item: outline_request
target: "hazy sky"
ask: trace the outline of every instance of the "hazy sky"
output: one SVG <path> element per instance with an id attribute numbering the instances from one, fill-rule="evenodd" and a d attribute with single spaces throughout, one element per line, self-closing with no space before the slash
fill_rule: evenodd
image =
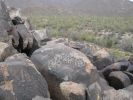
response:
<path id="1" fill-rule="evenodd" d="M 132 2 L 133 2 L 133 0 L 128 0 Z"/>

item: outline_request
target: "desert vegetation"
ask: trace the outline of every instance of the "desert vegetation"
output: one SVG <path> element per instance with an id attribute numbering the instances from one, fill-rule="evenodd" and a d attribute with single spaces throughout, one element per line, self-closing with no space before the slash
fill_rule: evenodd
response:
<path id="1" fill-rule="evenodd" d="M 133 17 L 108 17 L 84 16 L 29 16 L 29 19 L 30 17 L 32 23 L 36 29 L 42 29 L 46 27 L 48 28 L 48 30 L 49 34 L 53 37 L 64 37 L 79 41 L 85 41 L 95 43 L 99 45 L 107 48 L 111 48 L 113 50 L 108 50 L 116 56 L 118 57 L 125 56 L 127 57 L 131 53 L 133 52 L 133 33 L 132 35 L 133 29 Z"/>
<path id="2" fill-rule="evenodd" d="M 70 31 L 79 31 L 79 30 L 81 31 L 86 29 L 95 31 L 96 32 L 98 32 L 102 30 L 114 32 L 118 32 L 122 33 L 129 32 L 133 32 L 133 17 L 105 17 L 89 16 L 30 16 L 31 21 L 35 24 L 37 28 L 43 28 L 45 26 L 49 26 L 55 30 L 56 31 L 60 29 L 60 28 L 65 29 L 69 32 Z"/>

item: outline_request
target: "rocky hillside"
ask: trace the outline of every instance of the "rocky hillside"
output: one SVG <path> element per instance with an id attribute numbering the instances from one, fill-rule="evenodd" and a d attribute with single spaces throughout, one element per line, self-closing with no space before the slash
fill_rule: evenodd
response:
<path id="1" fill-rule="evenodd" d="M 26 17 L 22 16 L 14 9 L 8 9 L 3 1 L 0 1 L 0 30 L 1 28 L 0 34 L 1 38 L 5 39 L 5 36 L 1 35 L 7 33 L 7 37 L 9 41 L 2 41 L 0 38 L 0 100 L 133 100 L 133 56 L 131 55 L 126 59 L 117 60 L 108 52 L 106 48 L 101 47 L 93 43 L 81 41 L 79 42 L 75 41 L 65 38 L 51 38 L 47 32 L 47 29 L 40 30 L 36 30 L 32 28 L 30 22 Z"/>
<path id="2" fill-rule="evenodd" d="M 48 14 L 54 12 L 53 14 L 62 14 L 63 16 L 64 12 L 66 14 L 87 15 L 98 15 L 103 16 L 101 15 L 112 16 L 117 15 L 128 16 L 132 16 L 133 14 L 132 9 L 133 11 L 133 3 L 131 1 L 125 0 L 70 0 L 72 1 L 66 0 L 28 0 L 28 3 L 27 0 L 7 0 L 7 3 L 13 6 L 20 7 L 20 8 L 24 8 L 25 13 L 29 13 L 27 10 L 31 12 L 31 11 L 36 14 L 37 13 L 39 8 L 39 14 Z M 38 9 L 35 9 L 36 8 Z"/>

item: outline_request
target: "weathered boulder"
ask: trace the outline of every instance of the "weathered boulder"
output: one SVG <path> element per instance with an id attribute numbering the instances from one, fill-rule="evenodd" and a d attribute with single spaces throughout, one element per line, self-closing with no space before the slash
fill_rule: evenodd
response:
<path id="1" fill-rule="evenodd" d="M 13 24 L 14 24 L 15 27 L 14 28 L 11 32 L 13 36 L 12 42 L 14 47 L 20 52 L 25 53 L 29 56 L 33 53 L 33 51 L 39 48 L 40 46 L 40 45 L 44 44 L 41 42 L 46 42 L 44 41 L 48 39 L 46 32 L 45 34 L 45 31 L 33 30 L 33 28 L 31 24 L 29 19 L 26 17 L 22 15 L 21 10 L 13 7 L 11 7 L 8 9 L 9 13 L 9 14 Z"/>
<path id="2" fill-rule="evenodd" d="M 33 63 L 29 60 L 27 56 L 21 54 L 17 54 L 8 58 L 7 58 L 5 62 L 1 62 L 0 65 L 0 100 L 49 100 L 50 96 L 48 91 L 48 87 L 46 82 L 42 75 L 38 72 Z"/>
<path id="3" fill-rule="evenodd" d="M 21 14 L 21 9 L 12 7 L 9 7 L 8 9 L 9 15 L 14 25 L 20 24 L 24 24 L 25 26 L 28 30 L 32 30 L 32 26 L 29 19 L 27 17 L 23 16 L 22 12 Z"/>
<path id="4" fill-rule="evenodd" d="M 58 38 L 60 39 L 53 39 L 52 41 L 48 42 L 48 44 L 55 43 L 61 43 L 65 44 L 65 45 L 78 50 L 85 54 L 97 68 L 98 70 L 102 70 L 103 69 L 107 66 L 112 64 L 113 62 L 114 64 L 114 60 L 113 56 L 110 55 L 108 51 L 104 48 L 102 48 L 92 43 L 82 42 L 78 42 L 63 38 Z"/>
<path id="5" fill-rule="evenodd" d="M 106 90 L 112 89 L 108 84 L 106 80 L 103 78 L 99 77 L 96 82 L 95 82 L 88 86 L 86 93 L 87 91 L 87 99 L 85 100 L 103 100 L 103 96 L 104 96 L 103 92 Z"/>
<path id="6" fill-rule="evenodd" d="M 0 62 L 4 61 L 6 58 L 16 53 L 18 52 L 13 48 L 13 47 L 8 44 L 1 42 L 0 43 Z"/>
<path id="7" fill-rule="evenodd" d="M 115 72 L 111 72 L 109 75 L 108 79 L 110 86 L 111 86 L 118 90 L 118 89 L 122 89 L 127 87 L 127 86 L 131 85 L 131 81 L 129 77 L 127 76 L 129 75 L 127 75 L 121 71 L 113 71 Z"/>
<path id="8" fill-rule="evenodd" d="M 100 50 L 99 50 L 93 55 L 93 59 L 94 63 L 92 63 L 96 66 L 97 66 L 98 71 L 99 70 L 102 70 L 103 69 L 109 65 L 111 65 L 114 61 L 113 57 L 106 51 L 108 50 L 102 49 Z"/>
<path id="9" fill-rule="evenodd" d="M 22 51 L 26 49 L 28 49 L 32 48 L 33 44 L 33 36 L 31 32 L 26 28 L 24 24 L 18 24 L 17 26 L 16 24 L 14 28 L 11 32 L 12 36 L 13 34 L 13 40 L 12 38 L 13 42 L 13 45 L 17 50 L 21 52 Z"/>
<path id="10" fill-rule="evenodd" d="M 14 19 L 12 19 L 9 13 L 9 11 L 6 5 L 5 4 L 4 0 L 0 0 L 0 41 L 3 42 L 9 43 L 11 39 L 9 38 L 9 34 L 12 39 L 13 45 L 16 48 L 20 48 L 20 44 L 22 48 L 21 49 L 23 50 L 29 48 L 27 49 L 32 48 L 33 42 L 33 37 L 31 33 L 26 27 L 23 22 L 22 24 L 21 22 L 22 22 L 18 16 L 15 16 Z M 15 23 L 17 24 L 14 24 L 14 22 L 15 20 L 16 21 Z M 21 23 L 16 23 L 16 22 L 20 22 Z"/>
<path id="11" fill-rule="evenodd" d="M 32 54 L 31 59 L 33 61 L 37 68 L 46 79 L 48 83 L 51 95 L 51 97 L 55 100 L 85 100 L 86 96 L 85 88 L 89 86 L 88 85 L 96 81 L 98 76 L 97 74 L 98 74 L 96 69 L 87 57 L 82 53 L 81 52 L 66 46 L 65 45 L 60 43 L 56 44 L 55 43 L 51 43 L 51 44 L 46 45 L 41 48 L 37 50 Z"/>
<path id="12" fill-rule="evenodd" d="M 85 54 L 97 68 L 98 70 L 102 70 L 103 69 L 107 66 L 113 63 L 114 63 L 114 59 L 113 56 L 111 56 L 105 48 L 102 48 L 94 44 L 95 43 L 80 42 L 73 41 L 65 38 L 61 38 L 57 39 L 54 39 L 46 44 L 57 43 L 61 43 L 65 44 L 65 45 L 78 50 Z"/>
<path id="13" fill-rule="evenodd" d="M 116 90 L 110 87 L 109 86 L 105 80 L 101 78 L 98 79 L 101 79 L 96 81 L 98 82 L 95 82 L 90 85 L 89 86 L 87 90 L 87 94 L 88 96 L 86 100 L 133 100 L 133 94 L 132 96 L 133 90 L 133 85 L 128 86 L 127 88 Z"/>
<path id="14" fill-rule="evenodd" d="M 115 88 L 116 89 L 121 89 L 125 88 L 130 85 L 133 84 L 133 73 L 132 75 L 133 70 L 132 66 L 129 61 L 124 60 L 124 61 L 117 62 L 109 66 L 108 66 L 101 71 L 100 72 L 101 74 L 102 72 L 105 78 L 108 82 L 110 85 L 111 86 Z"/>
<path id="15" fill-rule="evenodd" d="M 117 62 L 113 64 L 108 66 L 102 70 L 101 71 L 105 77 L 106 79 L 108 77 L 111 72 L 116 71 L 128 71 L 129 69 L 130 63 L 127 61 L 123 61 L 125 62 Z"/>
<path id="16" fill-rule="evenodd" d="M 117 90 L 111 89 L 107 90 L 106 89 L 103 93 L 103 97 L 102 100 L 133 100 L 133 94 L 132 96 L 133 92 L 132 90 L 132 92 L 128 90 L 124 89 Z"/>
<path id="17" fill-rule="evenodd" d="M 50 40 L 50 37 L 48 35 L 47 29 L 42 29 L 44 30 L 35 30 L 32 32 L 34 37 L 35 38 L 37 42 L 39 47 L 44 46 L 42 45 L 46 45 L 46 42 Z"/>
<path id="18" fill-rule="evenodd" d="M 24 53 L 26 53 L 29 57 L 33 52 L 33 51 L 39 48 L 38 42 L 35 38 L 33 34 L 34 32 L 34 31 L 30 29 L 29 30 L 30 24 L 28 28 L 27 24 L 28 26 L 28 19 L 24 20 L 23 18 L 22 20 L 21 14 L 17 14 L 21 12 L 17 11 L 17 9 L 13 8 L 9 10 L 12 10 L 8 12 L 10 12 L 10 17 L 12 18 L 12 22 L 14 25 L 13 29 L 9 32 L 11 33 L 13 37 L 12 38 L 12 43 L 15 49 L 16 48 L 19 52 Z M 25 24 L 26 22 L 26 26 Z"/>
<path id="19" fill-rule="evenodd" d="M 65 45 L 70 47 L 74 49 L 76 49 L 82 52 L 82 48 L 83 49 L 86 49 L 84 50 L 83 51 L 83 52 L 88 58 L 88 56 L 91 57 L 89 56 L 93 54 L 102 48 L 100 48 L 100 47 L 92 43 L 82 42 L 73 41 L 66 38 L 57 38 L 59 39 L 54 39 L 51 41 L 47 42 L 47 44 L 56 43 L 61 43 L 65 44 Z"/>

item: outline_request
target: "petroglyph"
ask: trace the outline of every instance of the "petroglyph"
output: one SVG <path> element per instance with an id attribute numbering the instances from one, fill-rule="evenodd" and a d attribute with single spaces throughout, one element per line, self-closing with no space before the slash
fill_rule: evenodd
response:
<path id="1" fill-rule="evenodd" d="M 70 55 L 63 53 L 59 55 L 58 54 L 56 55 L 55 56 L 53 59 L 48 62 L 48 66 L 50 66 L 48 68 L 52 69 L 53 68 L 57 66 L 57 65 L 66 64 L 72 64 L 73 66 L 71 67 L 76 67 L 83 68 L 81 67 L 85 66 L 85 64 L 82 59 L 77 59 L 74 57 Z"/>

